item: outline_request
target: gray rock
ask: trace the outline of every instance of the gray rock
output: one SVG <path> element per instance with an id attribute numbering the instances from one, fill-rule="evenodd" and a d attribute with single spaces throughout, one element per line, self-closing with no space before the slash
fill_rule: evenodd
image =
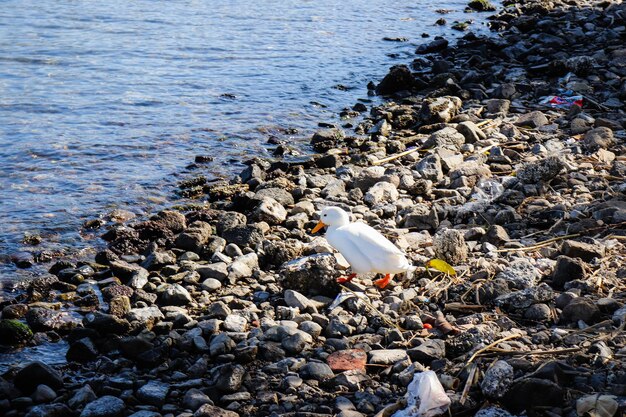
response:
<path id="1" fill-rule="evenodd" d="M 501 408 L 493 406 L 492 406 L 481 409 L 473 416 L 476 417 L 516 417 L 507 411 Z"/>
<path id="2" fill-rule="evenodd" d="M 65 311 L 57 311 L 46 308 L 35 307 L 37 308 L 30 308 L 26 314 L 26 321 L 29 327 L 34 331 L 64 330 L 67 331 L 79 326 L 78 319 L 71 316 Z"/>
<path id="3" fill-rule="evenodd" d="M 242 226 L 238 226 L 227 229 L 222 233 L 222 237 L 229 243 L 235 244 L 241 247 L 254 247 L 262 241 L 264 236 L 263 230 L 258 225 L 244 225 Z"/>
<path id="4" fill-rule="evenodd" d="M 241 387 L 244 377 L 246 373 L 245 369 L 240 365 L 232 365 L 228 364 L 219 369 L 219 374 L 215 383 L 216 388 L 221 391 L 230 393 L 238 391 Z"/>
<path id="5" fill-rule="evenodd" d="M 401 226 L 407 228 L 414 228 L 422 230 L 427 229 L 436 229 L 439 225 L 439 220 L 436 209 L 424 203 L 419 203 L 404 211 L 399 213 Z"/>
<path id="6" fill-rule="evenodd" d="M 452 148 L 457 150 L 465 143 L 465 139 L 464 135 L 460 133 L 455 129 L 451 127 L 446 127 L 442 129 L 434 132 L 429 137 L 425 142 L 423 146 L 425 148 L 432 148 L 447 147 Z"/>
<path id="7" fill-rule="evenodd" d="M 326 129 L 315 132 L 311 140 L 311 144 L 317 152 L 325 152 L 331 149 L 335 148 L 342 142 L 345 137 L 345 133 L 340 129 Z"/>
<path id="8" fill-rule="evenodd" d="M 68 404 L 72 409 L 76 409 L 81 408 L 85 405 L 97 399 L 97 398 L 90 385 L 85 385 L 77 390 L 72 397 L 69 399 Z"/>
<path id="9" fill-rule="evenodd" d="M 36 403 L 47 403 L 52 401 L 57 398 L 57 394 L 53 389 L 48 386 L 44 384 L 39 384 L 32 395 L 33 401 Z"/>
<path id="10" fill-rule="evenodd" d="M 496 275 L 496 277 L 504 280 L 517 289 L 522 289 L 532 287 L 536 285 L 540 281 L 542 274 L 532 263 L 525 259 L 516 259 L 510 263 L 507 267 Z"/>
<path id="11" fill-rule="evenodd" d="M 209 348 L 211 356 L 217 356 L 223 354 L 228 353 L 234 349 L 236 345 L 234 341 L 225 333 L 219 333 L 211 339 Z"/>
<path id="12" fill-rule="evenodd" d="M 56 403 L 52 404 L 38 405 L 30 409 L 25 415 L 25 417 L 63 417 L 72 415 L 72 411 L 64 404 Z M 13 400 L 13 405 L 18 406 L 16 400 Z M 0 411 L 4 411 L 1 408 Z"/>
<path id="13" fill-rule="evenodd" d="M 297 354 L 303 351 L 307 347 L 307 343 L 310 342 L 311 335 L 301 331 L 299 331 L 283 339 L 281 343 L 282 347 L 289 353 L 293 354 Z"/>
<path id="14" fill-rule="evenodd" d="M 307 297 L 300 293 L 296 291 L 292 290 L 285 290 L 284 295 L 285 303 L 290 307 L 298 308 L 302 312 L 308 311 L 309 312 L 316 313 L 317 309 L 315 308 L 313 303 Z"/>
<path id="15" fill-rule="evenodd" d="M 570 301 L 564 308 L 561 315 L 561 320 L 565 323 L 576 323 L 580 320 L 588 324 L 594 324 L 598 319 L 600 315 L 599 308 L 589 299 L 583 297 L 579 297 Z"/>
<path id="16" fill-rule="evenodd" d="M 230 211 L 222 211 L 218 216 L 218 220 L 215 226 L 216 228 L 216 232 L 221 236 L 226 230 L 231 229 L 236 227 L 245 226 L 247 222 L 247 217 L 243 214 L 238 212 Z"/>
<path id="17" fill-rule="evenodd" d="M 149 273 L 145 268 L 141 268 L 133 274 L 128 282 L 128 286 L 136 290 L 141 289 L 148 283 Z"/>
<path id="18" fill-rule="evenodd" d="M 252 214 L 252 219 L 256 221 L 264 221 L 271 225 L 275 225 L 283 223 L 287 217 L 287 212 L 283 206 L 274 199 L 270 197 L 264 197 L 259 204 L 254 210 Z"/>
<path id="19" fill-rule="evenodd" d="M 510 100 L 506 99 L 492 99 L 487 101 L 487 112 L 492 115 L 496 115 L 506 116 L 509 110 L 510 106 Z"/>
<path id="20" fill-rule="evenodd" d="M 545 322 L 550 320 L 552 316 L 551 310 L 549 306 L 540 302 L 539 304 L 535 304 L 529 307 L 524 313 L 524 318 L 535 321 L 541 322 Z"/>
<path id="21" fill-rule="evenodd" d="M 137 308 L 131 309 L 127 315 L 127 319 L 131 321 L 138 321 L 142 323 L 148 323 L 148 322 L 153 324 L 165 318 L 163 314 L 160 309 L 156 306 L 151 306 L 149 307 Z"/>
<path id="22" fill-rule="evenodd" d="M 140 410 L 130 415 L 129 417 L 160 417 L 163 416 L 159 413 L 154 411 L 144 410 Z"/>
<path id="23" fill-rule="evenodd" d="M 300 322 L 299 329 L 310 335 L 314 338 L 317 338 L 321 333 L 323 329 L 322 328 L 319 324 L 313 321 L 305 321 L 301 323 Z"/>
<path id="24" fill-rule="evenodd" d="M 580 258 L 586 262 L 591 262 L 595 258 L 602 258 L 605 254 L 605 249 L 603 245 L 599 244 L 593 244 L 582 242 L 575 241 L 571 240 L 566 240 L 563 244 L 561 248 L 561 253 L 572 258 Z"/>
<path id="25" fill-rule="evenodd" d="M 533 128 L 537 128 L 545 125 L 549 123 L 549 121 L 543 113 L 539 111 L 533 111 L 523 115 L 519 117 L 515 123 L 518 126 L 528 127 Z"/>
<path id="26" fill-rule="evenodd" d="M 465 121 L 460 123 L 456 126 L 457 131 L 463 135 L 465 139 L 465 143 L 472 144 L 480 140 L 486 139 L 486 134 L 474 123 L 470 121 Z"/>
<path id="27" fill-rule="evenodd" d="M 174 306 L 179 306 L 186 305 L 194 301 L 193 299 L 188 291 L 183 287 L 179 284 L 165 284 L 163 288 L 159 288 L 159 293 L 161 302 L 163 305 Z"/>
<path id="28" fill-rule="evenodd" d="M 281 266 L 279 278 L 281 283 L 284 288 L 291 289 L 307 295 L 323 295 L 334 296 L 339 292 L 339 288 L 336 282 L 339 273 L 335 256 L 329 253 L 317 254 L 308 256 L 288 262 Z"/>
<path id="29" fill-rule="evenodd" d="M 583 146 L 590 151 L 594 152 L 600 149 L 607 149 L 614 145 L 615 141 L 613 138 L 613 131 L 607 127 L 596 127 L 585 134 L 585 138 L 583 140 Z"/>
<path id="30" fill-rule="evenodd" d="M 305 379 L 312 379 L 316 380 L 321 381 L 334 377 L 334 374 L 332 370 L 327 364 L 318 362 L 309 362 L 300 369 L 300 376 Z"/>
<path id="31" fill-rule="evenodd" d="M 370 205 L 374 205 L 386 202 L 395 202 L 399 197 L 399 193 L 395 185 L 389 182 L 383 182 L 385 181 L 377 183 L 369 189 L 369 191 L 365 194 L 364 199 L 365 202 Z"/>
<path id="32" fill-rule="evenodd" d="M 376 87 L 376 94 L 389 95 L 400 91 L 411 90 L 415 84 L 415 80 L 409 68 L 405 65 L 395 65 L 390 68 L 389 72 Z"/>
<path id="33" fill-rule="evenodd" d="M 193 417 L 241 417 L 237 413 L 232 411 L 226 410 L 216 406 L 208 404 L 203 404 L 193 415 Z"/>
<path id="34" fill-rule="evenodd" d="M 626 306 L 624 306 L 615 311 L 612 316 L 612 320 L 617 323 L 621 324 L 625 322 L 626 322 Z"/>
<path id="35" fill-rule="evenodd" d="M 142 263 L 141 266 L 148 270 L 156 270 L 161 268 L 167 265 L 172 265 L 176 263 L 176 257 L 174 253 L 170 251 L 156 251 L 151 253 L 150 253 Z"/>
<path id="36" fill-rule="evenodd" d="M 524 310 L 534 304 L 545 303 L 554 300 L 554 292 L 547 284 L 541 283 L 540 285 L 506 294 L 498 296 L 495 300 L 496 305 L 509 309 L 518 310 Z"/>
<path id="37" fill-rule="evenodd" d="M 213 292 L 217 290 L 222 287 L 222 285 L 220 281 L 216 279 L 212 278 L 208 278 L 201 283 L 201 288 L 210 292 Z"/>
<path id="38" fill-rule="evenodd" d="M 116 397 L 107 395 L 89 403 L 80 414 L 80 417 L 120 417 L 125 409 L 124 401 Z"/>
<path id="39" fill-rule="evenodd" d="M 345 182 L 340 179 L 333 179 L 328 182 L 321 192 L 321 196 L 325 198 L 340 197 L 346 193 Z"/>
<path id="40" fill-rule="evenodd" d="M 408 358 L 407 351 L 402 349 L 385 349 L 381 350 L 373 350 L 369 352 L 369 356 L 368 363 L 373 364 L 391 365 L 397 362 L 409 359 Z"/>
<path id="41" fill-rule="evenodd" d="M 458 112 L 462 106 L 462 102 L 458 97 L 450 96 L 425 99 L 422 104 L 419 114 L 419 118 L 424 124 L 443 123 L 448 123 Z"/>
<path id="42" fill-rule="evenodd" d="M 446 229 L 441 232 L 436 234 L 433 238 L 433 247 L 436 257 L 444 260 L 452 265 L 458 265 L 462 264 L 467 260 L 468 252 L 468 248 L 462 231 L 454 229 Z"/>
<path id="43" fill-rule="evenodd" d="M 433 154 L 425 157 L 420 160 L 413 168 L 423 179 L 430 180 L 437 182 L 442 180 L 444 176 L 440 158 L 438 154 Z"/>
<path id="44" fill-rule="evenodd" d="M 263 249 L 265 253 L 264 259 L 270 264 L 279 266 L 286 262 L 292 261 L 302 255 L 304 249 L 304 245 L 300 240 L 292 239 L 288 239 L 284 240 L 271 241 L 267 240 L 263 241 Z"/>
<path id="45" fill-rule="evenodd" d="M 583 280 L 585 277 L 585 265 L 583 261 L 565 256 L 559 256 L 552 276 L 552 285 L 557 289 L 562 289 L 566 283 L 575 280 Z"/>
<path id="46" fill-rule="evenodd" d="M 254 199 L 263 201 L 262 200 L 267 197 L 271 198 L 276 201 L 283 206 L 290 206 L 294 204 L 294 198 L 290 192 L 282 188 L 273 187 L 269 187 L 257 191 L 254 195 Z"/>
<path id="47" fill-rule="evenodd" d="M 438 339 L 424 339 L 417 347 L 409 349 L 407 352 L 412 361 L 416 361 L 428 365 L 434 360 L 445 358 L 445 341 Z"/>
<path id="48" fill-rule="evenodd" d="M 79 362 L 83 363 L 95 360 L 98 356 L 99 353 L 97 349 L 90 338 L 86 337 L 73 342 L 66 353 L 66 357 L 68 361 L 73 362 Z"/>
<path id="49" fill-rule="evenodd" d="M 560 309 L 562 309 L 573 300 L 573 299 L 578 297 L 579 296 L 571 292 L 563 292 L 556 297 L 555 302 L 555 306 Z"/>
<path id="50" fill-rule="evenodd" d="M 185 232 L 179 234 L 176 239 L 175 242 L 176 247 L 186 250 L 198 253 L 200 252 L 212 233 L 212 228 L 208 223 L 200 221 L 195 221 L 189 225 Z"/>
<path id="51" fill-rule="evenodd" d="M 200 266 L 196 268 L 196 272 L 198 272 L 203 279 L 216 279 L 220 281 L 224 281 L 228 276 L 228 265 L 224 262 L 219 262 Z"/>
<path id="52" fill-rule="evenodd" d="M 213 402 L 210 397 L 200 390 L 195 388 L 190 388 L 185 394 L 183 398 L 182 403 L 183 408 L 192 410 L 194 412 L 202 406 L 206 404 L 213 405 Z"/>
<path id="53" fill-rule="evenodd" d="M 483 242 L 487 242 L 497 246 L 509 241 L 510 239 L 509 235 L 503 227 L 499 225 L 491 225 L 486 233 L 482 239 Z"/>
<path id="54" fill-rule="evenodd" d="M 367 192 L 373 185 L 381 181 L 384 175 L 385 169 L 380 166 L 365 167 L 354 180 L 353 183 L 354 187 L 361 189 L 363 192 Z"/>
<path id="55" fill-rule="evenodd" d="M 225 331 L 238 332 L 242 332 L 246 331 L 248 323 L 247 319 L 241 315 L 235 314 L 229 314 L 225 319 L 222 325 Z"/>
<path id="56" fill-rule="evenodd" d="M 138 389 L 136 394 L 138 399 L 143 402 L 147 404 L 158 406 L 162 406 L 164 404 L 170 389 L 170 385 L 166 383 L 159 381 L 150 381 L 143 385 Z"/>
<path id="57" fill-rule="evenodd" d="M 559 157 L 551 156 L 541 160 L 524 164 L 517 169 L 517 178 L 527 184 L 535 184 L 539 182 L 548 182 L 556 177 L 564 167 L 563 160 Z"/>
<path id="58" fill-rule="evenodd" d="M 15 374 L 14 381 L 15 386 L 23 392 L 26 393 L 32 393 L 40 384 L 44 384 L 53 389 L 59 389 L 63 388 L 63 380 L 61 375 L 58 371 L 47 365 L 38 361 L 28 363 Z"/>

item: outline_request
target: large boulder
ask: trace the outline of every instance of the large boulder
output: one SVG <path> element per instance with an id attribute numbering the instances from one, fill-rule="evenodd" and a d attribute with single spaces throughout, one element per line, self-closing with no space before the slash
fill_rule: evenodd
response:
<path id="1" fill-rule="evenodd" d="M 14 383 L 16 387 L 26 394 L 32 393 L 40 384 L 44 384 L 53 389 L 61 389 L 64 385 L 62 377 L 58 371 L 47 365 L 39 361 L 35 361 L 27 364 L 18 371 L 14 379 Z"/>

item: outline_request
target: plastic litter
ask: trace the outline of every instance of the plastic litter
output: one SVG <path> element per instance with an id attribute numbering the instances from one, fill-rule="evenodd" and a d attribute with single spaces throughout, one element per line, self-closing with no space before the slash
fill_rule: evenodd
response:
<path id="1" fill-rule="evenodd" d="M 553 108 L 567 109 L 575 105 L 582 107 L 583 105 L 583 95 L 561 96 L 552 95 L 543 98 L 540 102 L 540 104 L 548 105 Z"/>
<path id="2" fill-rule="evenodd" d="M 349 299 L 353 298 L 357 298 L 359 301 L 364 300 L 368 300 L 368 297 L 362 292 L 351 292 L 343 291 L 338 294 L 334 300 L 328 308 L 330 311 L 337 307 L 341 304 Z"/>
<path id="3" fill-rule="evenodd" d="M 450 399 L 446 394 L 444 389 L 434 371 L 426 371 L 415 374 L 411 383 L 409 384 L 406 396 L 407 403 L 407 407 L 403 410 L 395 412 L 392 417 L 433 417 L 442 414 L 447 410 L 451 403 Z"/>
<path id="4" fill-rule="evenodd" d="M 483 211 L 484 209 L 504 192 L 505 188 L 502 184 L 495 180 L 491 179 L 481 179 L 474 189 L 474 193 L 471 195 L 470 200 L 461 207 L 459 211 L 460 214 L 475 213 Z"/>
<path id="5" fill-rule="evenodd" d="M 615 396 L 596 394 L 594 395 L 588 395 L 577 400 L 576 406 L 577 416 L 600 417 L 610 417 L 614 416 L 618 409 L 618 404 Z"/>

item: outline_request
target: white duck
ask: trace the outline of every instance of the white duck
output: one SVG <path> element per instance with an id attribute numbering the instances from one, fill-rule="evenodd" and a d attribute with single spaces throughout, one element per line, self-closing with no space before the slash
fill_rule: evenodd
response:
<path id="1" fill-rule="evenodd" d="M 394 274 L 409 272 L 415 270 L 406 257 L 396 246 L 380 233 L 368 225 L 360 222 L 350 223 L 348 213 L 337 207 L 327 207 L 320 212 L 320 220 L 311 233 L 319 231 L 322 227 L 327 226 L 326 238 L 331 245 L 341 253 L 351 266 L 353 273 L 346 277 L 341 277 L 336 280 L 341 283 L 348 282 L 358 274 L 377 273 L 385 274 L 384 278 L 374 281 L 375 285 L 381 289 L 387 286 Z"/>

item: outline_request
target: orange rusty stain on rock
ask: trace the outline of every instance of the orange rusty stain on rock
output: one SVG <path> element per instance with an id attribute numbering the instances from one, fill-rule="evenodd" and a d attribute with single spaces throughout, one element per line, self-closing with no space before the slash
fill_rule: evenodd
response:
<path id="1" fill-rule="evenodd" d="M 360 349 L 348 349 L 335 352 L 329 355 L 327 359 L 327 362 L 330 368 L 334 371 L 363 370 L 365 370 L 365 366 L 367 362 L 367 355 L 365 351 Z"/>

